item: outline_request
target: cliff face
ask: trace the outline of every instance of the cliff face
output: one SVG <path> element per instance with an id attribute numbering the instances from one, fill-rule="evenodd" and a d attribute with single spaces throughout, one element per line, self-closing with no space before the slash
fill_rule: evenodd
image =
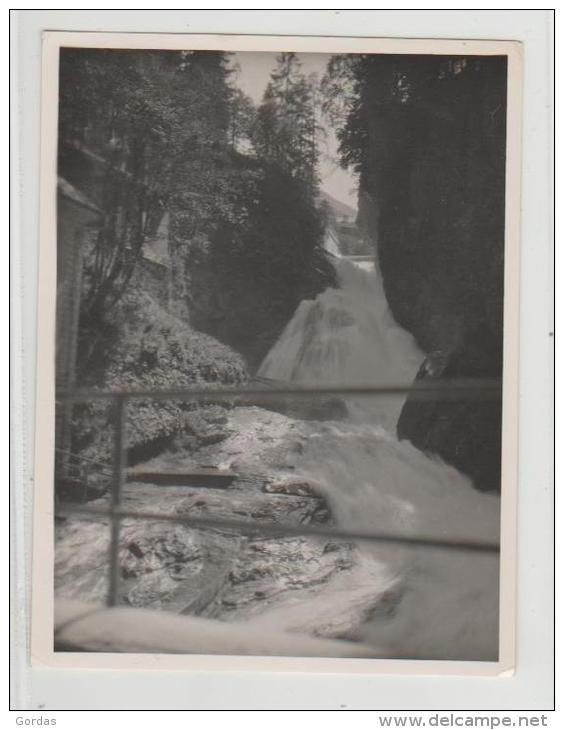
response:
<path id="1" fill-rule="evenodd" d="M 447 379 L 501 379 L 503 342 L 502 298 L 503 284 L 503 242 L 498 238 L 492 256 L 478 255 L 470 269 L 465 261 L 464 238 L 451 248 L 450 259 L 443 260 L 427 249 L 415 252 L 407 245 L 405 236 L 399 238 L 400 244 L 393 246 L 390 238 L 379 239 L 378 217 L 370 197 L 364 192 L 359 207 L 361 222 L 372 238 L 381 267 L 387 300 L 396 320 L 416 337 L 421 346 L 429 352 L 416 377 L 416 381 L 435 380 L 439 383 Z M 415 394 L 409 394 L 398 420 L 397 433 L 399 439 L 407 439 L 423 451 L 437 455 L 471 477 L 476 488 L 482 491 L 499 491 L 501 476 L 501 400 L 476 398 L 457 400 L 446 398 L 419 400 Z M 477 253 L 485 246 L 479 239 L 473 250 Z"/>
<path id="2" fill-rule="evenodd" d="M 500 58 L 455 61 L 449 66 L 430 65 L 425 81 L 413 81 L 410 98 L 385 108 L 370 90 L 364 93 L 365 134 L 360 173 L 359 222 L 373 242 L 381 269 L 387 300 L 397 322 L 414 335 L 422 349 L 435 354 L 419 372 L 418 379 L 432 377 L 501 378 L 503 343 L 503 296 L 505 193 L 505 60 Z M 408 398 L 398 426 L 398 436 L 411 440 L 417 447 L 436 453 L 471 476 L 480 489 L 499 489 L 501 403 L 460 403 L 454 412 L 451 403 L 435 402 L 432 408 Z M 411 61 L 401 62 L 404 77 L 412 79 L 416 69 Z M 493 444 L 487 468 L 480 466 L 487 439 Z M 426 90 L 418 97 L 417 88 Z"/>
<path id="3" fill-rule="evenodd" d="M 493 58 L 489 67 L 468 67 L 452 78 L 428 82 L 428 103 L 416 99 L 384 111 L 375 104 L 367 109 L 366 140 L 360 179 L 361 191 L 359 203 L 360 221 L 368 231 L 377 250 L 389 304 L 398 322 L 414 334 L 424 350 L 450 350 L 462 345 L 477 325 L 487 329 L 493 338 L 501 343 L 503 326 L 503 287 L 505 196 L 505 65 L 502 59 Z"/>
<path id="4" fill-rule="evenodd" d="M 471 478 L 476 489 L 495 492 L 500 490 L 501 480 L 501 401 L 496 391 L 472 391 L 462 397 L 452 397 L 448 390 L 435 398 L 417 399 L 415 390 L 408 395 L 397 423 L 397 434 L 399 439 L 407 439 L 424 452 L 439 455 L 443 460 Z M 440 386 L 444 386 L 446 381 L 469 378 L 478 380 L 491 374 L 486 357 L 476 358 L 477 348 L 463 347 L 449 354 L 437 351 L 426 358 L 416 377 L 416 381 L 435 381 Z"/>

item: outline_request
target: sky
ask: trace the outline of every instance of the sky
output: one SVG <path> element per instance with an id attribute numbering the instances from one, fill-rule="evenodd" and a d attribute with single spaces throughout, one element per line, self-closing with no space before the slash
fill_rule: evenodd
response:
<path id="1" fill-rule="evenodd" d="M 337 160 L 337 142 L 333 129 L 327 129 L 327 140 L 325 148 L 320 150 L 321 154 L 319 169 L 321 180 L 321 188 L 336 198 L 356 209 L 357 205 L 356 182 L 353 174 L 346 170 L 341 169 Z M 269 80 L 270 74 L 276 63 L 276 53 L 268 52 L 238 52 L 233 55 L 233 63 L 241 67 L 237 79 L 237 85 L 258 104 L 261 100 Z M 330 54 L 299 53 L 298 57 L 302 64 L 302 70 L 305 75 L 316 73 L 321 78 L 324 73 Z"/>

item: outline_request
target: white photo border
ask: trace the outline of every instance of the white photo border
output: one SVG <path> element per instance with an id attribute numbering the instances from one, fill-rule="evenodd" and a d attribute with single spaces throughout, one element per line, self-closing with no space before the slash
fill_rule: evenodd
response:
<path id="1" fill-rule="evenodd" d="M 15 528 L 21 534 L 16 549 L 16 566 L 29 592 L 30 485 L 34 475 L 32 449 L 34 362 L 29 358 L 35 347 L 36 214 L 38 104 L 40 31 L 50 28 L 119 31 L 124 30 L 174 32 L 178 27 L 196 33 L 216 31 L 221 39 L 227 31 L 342 34 L 354 36 L 368 30 L 391 36 L 431 36 L 506 38 L 524 43 L 523 271 L 519 298 L 521 305 L 520 391 L 521 437 L 519 507 L 519 551 L 528 558 L 519 560 L 517 668 L 513 676 L 483 678 L 436 676 L 426 678 L 413 676 L 404 668 L 402 677 L 350 675 L 344 668 L 320 677 L 301 666 L 296 674 L 273 674 L 250 670 L 243 675 L 214 671 L 212 682 L 208 673 L 127 672 L 123 670 L 100 672 L 46 668 L 36 656 L 31 669 L 20 622 L 27 622 L 29 614 L 26 592 L 17 591 L 14 612 L 20 623 L 15 647 L 19 706 L 33 709 L 45 704 L 53 709 L 83 709 L 88 695 L 88 708 L 123 708 L 129 703 L 148 709 L 173 709 L 270 707 L 281 702 L 298 707 L 401 708 L 405 710 L 441 707 L 445 709 L 546 709 L 553 696 L 552 667 L 552 522 L 553 516 L 552 417 L 552 190 L 551 181 L 552 60 L 550 42 L 552 23 L 550 10 L 498 10 L 248 11 L 130 10 L 44 11 L 21 11 L 14 25 L 15 117 L 20 126 L 12 141 L 18 159 L 12 163 L 20 189 L 16 196 L 13 231 L 17 234 L 14 270 L 22 278 L 14 283 L 14 301 L 20 299 L 23 316 L 14 339 L 23 343 L 13 360 L 22 367 L 21 383 L 14 397 L 16 437 L 21 443 L 15 456 Z M 239 694 L 219 690 L 235 684 Z"/>

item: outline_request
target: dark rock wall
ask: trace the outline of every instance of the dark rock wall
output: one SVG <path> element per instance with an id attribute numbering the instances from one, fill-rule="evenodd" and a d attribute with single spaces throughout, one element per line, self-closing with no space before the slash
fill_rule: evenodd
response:
<path id="1" fill-rule="evenodd" d="M 435 397 L 425 393 L 424 397 L 415 389 L 409 394 L 398 420 L 397 433 L 399 439 L 407 439 L 424 452 L 439 455 L 443 460 L 471 478 L 475 487 L 481 491 L 499 491 L 501 475 L 501 402 L 495 389 L 483 393 L 471 391 L 462 398 L 451 396 L 447 385 L 446 393 L 442 392 Z M 488 383 L 492 382 L 488 377 L 489 369 L 486 362 L 478 363 L 472 361 L 473 352 L 461 350 L 448 354 L 438 351 L 430 354 L 425 360 L 416 376 L 416 383 L 437 384 L 443 388 L 449 380 L 471 382 L 481 373 Z"/>
<path id="2" fill-rule="evenodd" d="M 413 333 L 424 351 L 451 350 L 465 342 L 476 326 L 487 328 L 500 350 L 503 327 L 503 266 L 504 262 L 506 67 L 505 58 L 493 57 L 479 61 L 469 60 L 459 73 L 448 74 L 440 65 L 431 66 L 419 99 L 414 82 L 413 101 L 383 107 L 374 100 L 366 106 L 366 144 L 361 172 L 360 221 L 369 232 L 378 254 L 388 301 L 397 321 Z M 402 62 L 401 70 L 408 78 L 421 60 Z"/>
<path id="3" fill-rule="evenodd" d="M 360 172 L 359 222 L 369 234 L 376 249 L 388 302 L 396 320 L 415 336 L 423 351 L 439 353 L 445 367 L 438 368 L 427 361 L 417 378 L 474 377 L 502 377 L 505 184 L 506 60 L 501 57 L 447 61 L 398 60 L 391 68 L 406 80 L 409 96 L 385 107 L 368 83 L 365 88 L 365 144 Z M 500 466 L 501 402 L 421 402 L 409 397 L 398 425 L 398 437 L 410 439 L 419 448 L 437 454 L 473 478 L 478 489 L 499 489 Z M 367 73 L 374 73 L 374 84 L 381 82 L 383 72 L 374 64 Z"/>

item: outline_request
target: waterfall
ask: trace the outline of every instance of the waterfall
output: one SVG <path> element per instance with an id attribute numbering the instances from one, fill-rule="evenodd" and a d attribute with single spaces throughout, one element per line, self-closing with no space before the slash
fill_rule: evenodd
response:
<path id="1" fill-rule="evenodd" d="M 412 336 L 398 326 L 391 315 L 385 296 L 380 272 L 374 267 L 368 269 L 345 258 L 339 258 L 336 262 L 339 287 L 327 289 L 312 300 L 302 301 L 277 342 L 265 358 L 258 372 L 258 376 L 309 386 L 362 387 L 411 384 L 423 357 Z M 404 397 L 374 396 L 369 399 L 348 398 L 349 410 L 363 421 L 369 419 L 394 429 Z"/>
<path id="2" fill-rule="evenodd" d="M 172 612 L 203 605 L 208 616 L 253 623 L 258 636 L 277 630 L 363 641 L 378 656 L 430 659 L 489 660 L 497 659 L 499 562 L 496 555 L 349 540 L 283 536 L 254 541 L 218 531 L 124 520 L 121 529 L 124 596 L 135 605 L 161 606 Z M 225 439 L 157 456 L 148 470 L 193 470 L 195 464 L 232 469 L 239 474 L 239 485 L 223 491 L 201 489 L 189 496 L 184 486 L 160 486 L 131 482 L 124 484 L 124 506 L 169 514 L 193 512 L 213 516 L 308 524 L 312 517 L 308 485 L 316 502 L 327 503 L 333 524 L 349 531 L 493 541 L 499 538 L 499 496 L 476 491 L 468 478 L 436 458 L 396 438 L 396 422 L 403 397 L 353 394 L 345 398 L 346 408 L 334 410 L 332 420 L 314 420 L 306 407 L 308 418 L 296 417 L 260 406 L 239 406 L 211 414 L 214 425 L 225 422 Z M 400 329 L 389 311 L 379 272 L 345 259 L 337 259 L 339 287 L 328 289 L 312 301 L 303 301 L 260 368 L 262 376 L 295 383 L 338 387 L 410 383 L 423 356 L 409 334 Z M 55 584 L 58 596 L 97 601 L 105 599 L 109 532 L 104 523 L 72 520 L 57 525 Z M 265 491 L 264 472 L 276 482 L 298 484 L 298 492 Z M 107 506 L 107 496 L 100 497 L 100 506 Z"/>
<path id="3" fill-rule="evenodd" d="M 367 270 L 345 258 L 336 259 L 339 287 L 327 289 L 312 300 L 302 301 L 291 320 L 261 366 L 258 374 L 264 377 L 308 385 L 360 386 L 381 385 L 402 382 L 410 384 L 423 358 L 412 337 L 394 322 L 388 307 L 379 270 Z"/>
<path id="4" fill-rule="evenodd" d="M 398 442 L 394 431 L 403 398 L 385 396 L 346 399 L 350 416 L 346 421 L 323 422 L 310 435 L 300 468 L 322 486 L 336 522 L 344 528 L 393 531 L 399 534 L 423 534 L 452 538 L 499 539 L 499 497 L 476 492 L 469 479 L 435 457 L 421 453 L 408 442 Z M 398 326 L 390 313 L 378 267 L 368 270 L 342 257 L 336 263 L 339 287 L 327 289 L 313 300 L 303 301 L 262 364 L 258 375 L 305 386 L 372 386 L 412 382 L 423 357 L 412 337 Z M 364 638 L 399 655 L 475 660 L 497 659 L 498 613 L 498 558 L 491 556 L 404 547 L 384 547 L 363 542 L 357 546 L 363 563 L 386 567 L 386 580 L 400 579 L 405 588 L 397 610 L 365 624 Z M 370 580 L 375 571 L 364 571 L 362 580 Z M 308 608 L 303 606 L 304 621 Z"/>

